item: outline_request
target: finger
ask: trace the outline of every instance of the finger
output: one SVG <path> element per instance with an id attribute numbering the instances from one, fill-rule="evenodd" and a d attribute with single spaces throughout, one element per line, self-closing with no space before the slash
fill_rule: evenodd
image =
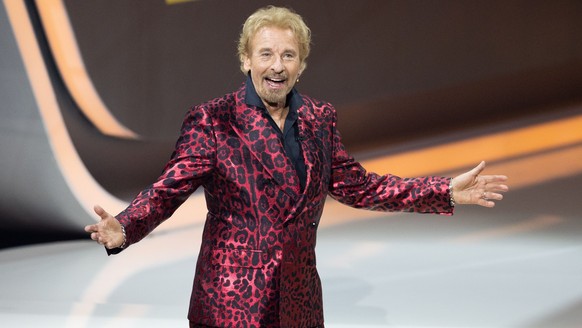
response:
<path id="1" fill-rule="evenodd" d="M 116 248 L 113 244 L 112 242 L 106 242 L 108 243 L 104 243 L 103 246 L 105 246 L 107 249 L 111 249 Z"/>
<path id="2" fill-rule="evenodd" d="M 105 246 L 105 245 L 110 242 L 106 240 L 108 239 L 103 237 L 104 236 L 99 235 L 96 240 L 98 244 L 103 245 L 101 246 Z"/>
<path id="3" fill-rule="evenodd" d="M 495 206 L 495 202 L 492 201 L 487 199 L 482 198 L 478 200 L 477 205 L 483 206 L 484 207 L 491 208 Z"/>
<path id="4" fill-rule="evenodd" d="M 492 192 L 484 192 L 486 191 L 482 192 L 479 198 L 476 203 L 478 205 L 485 207 L 491 208 L 495 206 L 495 201 L 499 201 L 503 199 L 503 195 L 498 193 Z"/>
<path id="5" fill-rule="evenodd" d="M 499 181 L 494 181 L 496 182 L 485 182 L 483 186 L 485 192 L 486 191 L 490 191 L 505 192 L 509 190 L 509 189 L 508 185 L 503 182 Z"/>
<path id="6" fill-rule="evenodd" d="M 498 193 L 490 192 L 484 192 L 483 194 L 483 198 L 486 200 L 501 200 L 503 199 L 503 195 Z"/>
<path id="7" fill-rule="evenodd" d="M 507 192 L 509 189 L 507 185 L 501 184 L 488 184 L 487 187 L 487 191 L 498 192 Z"/>
<path id="8" fill-rule="evenodd" d="M 499 183 L 504 182 L 508 180 L 508 177 L 504 175 L 481 175 L 480 178 L 486 183 Z"/>

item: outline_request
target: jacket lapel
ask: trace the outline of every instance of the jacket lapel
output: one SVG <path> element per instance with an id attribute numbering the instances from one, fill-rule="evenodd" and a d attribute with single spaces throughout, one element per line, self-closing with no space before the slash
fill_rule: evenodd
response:
<path id="1" fill-rule="evenodd" d="M 298 109 L 298 129 L 303 156 L 306 167 L 307 177 L 304 190 L 295 204 L 289 215 L 285 221 L 295 218 L 299 212 L 303 211 L 307 205 L 307 201 L 322 201 L 317 199 L 316 195 L 321 195 L 320 191 L 322 174 L 321 170 L 322 166 L 322 160 L 320 157 L 323 153 L 318 141 L 317 132 L 317 128 L 314 124 L 317 120 L 306 104 Z M 326 199 L 324 194 L 323 199 Z"/>
<path id="2" fill-rule="evenodd" d="M 300 186 L 296 171 L 292 164 L 286 155 L 281 141 L 278 135 L 273 129 L 269 123 L 267 118 L 261 113 L 262 109 L 252 106 L 246 104 L 244 100 L 244 93 L 238 92 L 237 96 L 235 109 L 230 121 L 233 128 L 242 141 L 247 147 L 252 155 L 260 162 L 264 169 L 283 190 L 291 197 L 296 200 L 299 196 L 300 190 Z"/>
<path id="3" fill-rule="evenodd" d="M 301 147 L 303 154 L 304 161 L 306 165 L 307 178 L 305 184 L 304 195 L 311 185 L 312 185 L 314 174 L 318 174 L 313 172 L 317 158 L 317 149 L 315 131 L 313 124 L 315 118 L 311 112 L 307 110 L 307 105 L 302 105 L 298 111 L 298 132 L 300 139 Z"/>

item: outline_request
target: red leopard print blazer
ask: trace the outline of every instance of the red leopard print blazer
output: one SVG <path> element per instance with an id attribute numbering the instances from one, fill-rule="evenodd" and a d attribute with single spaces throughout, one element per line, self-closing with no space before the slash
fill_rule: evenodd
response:
<path id="1" fill-rule="evenodd" d="M 298 128 L 307 171 L 306 186 L 302 192 L 296 170 L 284 153 L 280 139 L 259 109 L 245 104 L 245 85 L 238 91 L 191 108 L 186 116 L 174 153 L 158 180 L 139 194 L 117 218 L 125 226 L 128 245 L 139 241 L 173 213 L 200 185 L 204 188 L 208 211 L 194 281 L 188 319 L 192 322 L 217 327 L 310 327 L 323 326 L 322 296 L 321 283 L 316 268 L 315 246 L 318 224 L 328 195 L 349 206 L 374 210 L 450 214 L 453 210 L 449 204 L 449 178 L 433 177 L 403 179 L 396 176 L 369 173 L 345 151 L 336 128 L 336 112 L 332 105 L 302 95 L 303 104 L 298 110 Z"/>

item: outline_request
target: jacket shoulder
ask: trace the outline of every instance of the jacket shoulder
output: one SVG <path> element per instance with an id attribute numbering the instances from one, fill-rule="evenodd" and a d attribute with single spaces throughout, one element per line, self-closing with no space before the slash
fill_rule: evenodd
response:
<path id="1" fill-rule="evenodd" d="M 322 119 L 328 119 L 335 120 L 337 117 L 337 113 L 335 108 L 330 102 L 319 100 L 309 96 L 305 95 L 301 95 L 304 105 L 308 112 L 318 118 Z"/>
<path id="2" fill-rule="evenodd" d="M 235 91 L 216 98 L 205 101 L 205 102 L 193 105 L 189 108 L 186 114 L 185 121 L 193 119 L 199 119 L 201 115 L 207 116 L 214 118 L 222 115 L 229 112 L 232 108 L 236 106 L 238 102 L 238 95 L 237 95 L 239 91 Z"/>
<path id="3" fill-rule="evenodd" d="M 333 108 L 333 106 L 330 102 L 322 100 L 320 100 L 304 94 L 300 94 L 300 96 L 304 103 L 305 104 L 316 108 L 329 107 Z"/>
<path id="4" fill-rule="evenodd" d="M 215 98 L 194 106 L 192 107 L 200 107 L 204 108 L 210 112 L 220 111 L 222 109 L 228 108 L 236 105 L 237 101 L 237 92 L 232 92 L 219 97 Z"/>

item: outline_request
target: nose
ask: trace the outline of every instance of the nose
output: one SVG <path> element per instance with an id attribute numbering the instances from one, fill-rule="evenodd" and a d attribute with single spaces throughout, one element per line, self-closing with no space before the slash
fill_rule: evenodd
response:
<path id="1" fill-rule="evenodd" d="M 278 56 L 273 57 L 275 58 L 271 66 L 271 70 L 272 69 L 274 73 L 282 73 L 285 69 L 282 58 L 281 58 Z"/>

